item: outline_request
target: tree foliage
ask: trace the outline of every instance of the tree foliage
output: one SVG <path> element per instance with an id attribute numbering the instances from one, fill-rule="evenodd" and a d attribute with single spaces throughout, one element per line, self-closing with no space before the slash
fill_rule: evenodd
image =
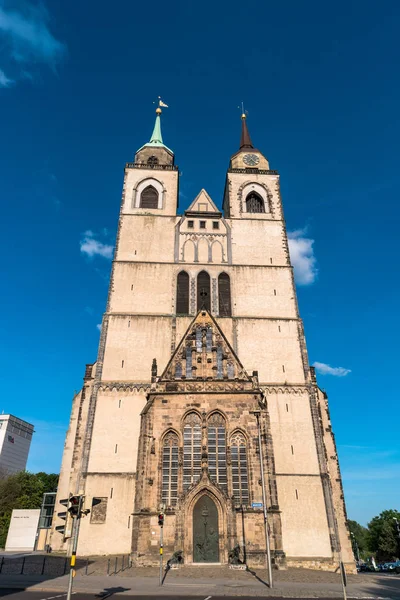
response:
<path id="1" fill-rule="evenodd" d="M 348 525 L 351 536 L 351 540 L 353 548 L 353 551 L 356 557 L 356 543 L 358 548 L 359 554 L 361 558 L 366 559 L 371 552 L 369 547 L 368 538 L 368 529 L 357 522 L 352 520 L 348 520 Z"/>
<path id="2" fill-rule="evenodd" d="M 35 474 L 24 471 L 12 475 L 0 477 L 0 548 L 4 548 L 11 516 L 13 509 L 37 509 L 41 507 L 44 493 L 57 491 L 58 475 L 41 472 Z"/>
<path id="3" fill-rule="evenodd" d="M 400 558 L 400 541 L 398 532 L 396 526 L 396 518 L 400 526 L 400 512 L 396 510 L 384 510 L 380 515 L 373 518 L 368 525 L 368 544 L 371 550 L 376 553 L 376 557 L 378 561 L 389 561 Z"/>

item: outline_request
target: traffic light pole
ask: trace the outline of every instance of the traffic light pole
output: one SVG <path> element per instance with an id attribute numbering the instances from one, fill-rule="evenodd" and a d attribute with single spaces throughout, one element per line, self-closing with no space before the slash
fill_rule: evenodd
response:
<path id="1" fill-rule="evenodd" d="M 159 585 L 162 586 L 163 582 L 163 522 L 160 526 L 160 566 L 159 581 Z"/>
<path id="2" fill-rule="evenodd" d="M 79 505 L 78 514 L 73 517 L 72 545 L 72 552 L 70 566 L 69 579 L 67 595 L 67 600 L 71 600 L 72 589 L 73 585 L 73 579 L 75 576 L 76 557 L 78 542 L 80 525 L 82 510 L 83 495 L 79 497 Z"/>

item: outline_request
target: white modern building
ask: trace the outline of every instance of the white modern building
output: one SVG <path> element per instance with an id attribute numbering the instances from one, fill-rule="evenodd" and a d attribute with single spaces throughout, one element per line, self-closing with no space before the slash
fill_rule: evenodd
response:
<path id="1" fill-rule="evenodd" d="M 13 474 L 25 470 L 33 433 L 34 433 L 34 427 L 33 425 L 10 414 L 0 414 L 0 474 Z"/>

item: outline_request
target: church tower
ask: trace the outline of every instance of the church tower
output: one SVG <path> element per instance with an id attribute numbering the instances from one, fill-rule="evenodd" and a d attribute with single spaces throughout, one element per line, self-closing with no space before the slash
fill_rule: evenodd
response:
<path id="1" fill-rule="evenodd" d="M 272 557 L 276 566 L 299 565 L 336 569 L 339 552 L 349 566 L 353 562 L 338 461 L 325 392 L 321 392 L 309 363 L 291 266 L 277 171 L 271 170 L 267 158 L 253 146 L 243 113 L 240 148 L 230 159 L 221 211 L 203 188 L 186 211 L 178 215 L 178 172 L 172 151 L 162 142 L 159 107 L 151 140 L 137 151 L 134 162 L 126 164 L 119 224 L 107 304 L 96 363 L 87 366 L 83 389 L 74 397 L 70 425 L 65 444 L 58 496 L 65 497 L 70 492 L 83 492 L 91 515 L 82 521 L 78 552 L 82 555 L 130 553 L 135 564 L 155 564 L 158 559 L 158 512 L 165 510 L 164 545 L 167 557 L 182 549 L 186 565 L 207 562 L 226 564 L 231 549 L 238 544 L 249 566 L 264 562 L 265 543 L 260 476 L 260 453 L 263 460 Z M 64 537 L 53 531 L 52 548 L 69 550 L 68 527 Z M 260 449 L 255 411 L 260 411 L 262 442 Z"/>

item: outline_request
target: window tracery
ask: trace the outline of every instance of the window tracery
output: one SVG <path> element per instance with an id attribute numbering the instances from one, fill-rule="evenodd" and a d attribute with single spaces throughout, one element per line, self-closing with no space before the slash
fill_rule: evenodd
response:
<path id="1" fill-rule="evenodd" d="M 162 466 L 162 502 L 167 506 L 175 506 L 177 502 L 178 492 L 178 454 L 179 450 L 178 437 L 175 433 L 171 432 L 164 437 L 163 443 Z"/>
<path id="2" fill-rule="evenodd" d="M 195 413 L 189 413 L 185 418 L 184 422 L 183 435 L 184 442 L 183 451 L 183 491 L 187 490 L 191 485 L 199 480 L 201 472 L 201 451 L 202 433 L 200 416 Z"/>
<path id="3" fill-rule="evenodd" d="M 208 420 L 207 427 L 208 441 L 208 466 L 210 478 L 216 482 L 226 491 L 227 489 L 227 475 L 226 452 L 226 431 L 225 420 L 221 414 L 217 413 L 213 413 Z"/>
<path id="4" fill-rule="evenodd" d="M 251 191 L 246 198 L 246 213 L 265 213 L 265 207 L 264 202 L 260 195 L 253 191 Z"/>
<path id="5" fill-rule="evenodd" d="M 237 505 L 249 505 L 248 469 L 247 464 L 247 453 L 246 440 L 243 434 L 238 432 L 232 436 L 230 445 L 232 470 L 232 485 L 234 500 Z"/>

